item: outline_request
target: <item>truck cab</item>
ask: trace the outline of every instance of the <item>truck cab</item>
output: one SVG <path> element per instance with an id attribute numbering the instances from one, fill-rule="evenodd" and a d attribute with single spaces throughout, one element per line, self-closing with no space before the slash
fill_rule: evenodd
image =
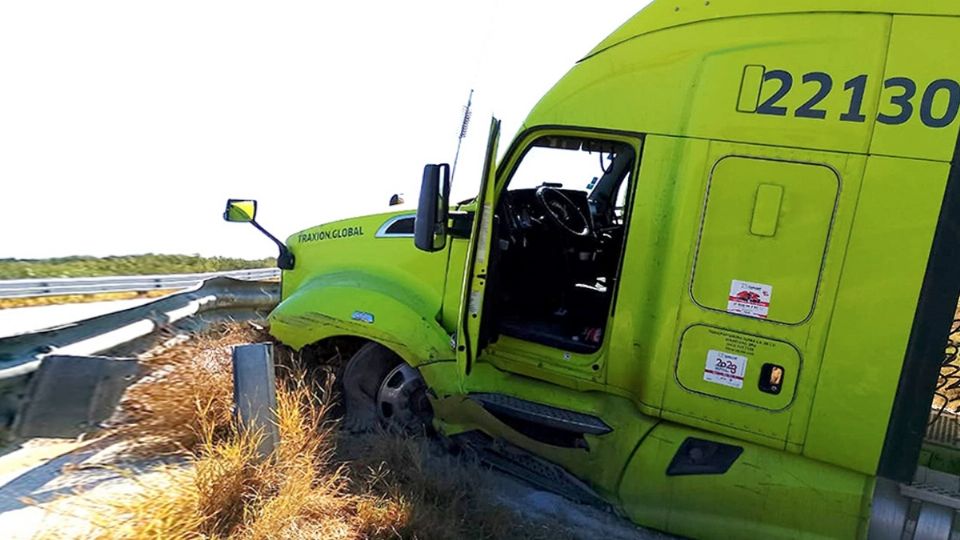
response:
<path id="1" fill-rule="evenodd" d="M 354 408 L 370 405 L 381 418 L 397 413 L 399 395 L 424 395 L 417 409 L 441 435 L 473 448 L 494 465 L 579 500 L 610 506 L 639 524 L 684 536 L 739 538 L 820 537 L 949 537 L 960 495 L 951 446 L 923 443 L 960 286 L 960 159 L 957 148 L 960 105 L 960 5 L 924 0 L 907 4 L 890 1 L 789 2 L 656 0 L 588 52 L 535 106 L 498 164 L 499 122 L 492 121 L 480 191 L 474 199 L 451 205 L 446 167 L 428 165 L 417 210 L 350 219 L 297 232 L 285 244 L 296 261 L 283 273 L 282 300 L 271 316 L 271 334 L 297 349 L 351 342 L 358 351 L 345 367 L 344 385 L 360 389 Z"/>

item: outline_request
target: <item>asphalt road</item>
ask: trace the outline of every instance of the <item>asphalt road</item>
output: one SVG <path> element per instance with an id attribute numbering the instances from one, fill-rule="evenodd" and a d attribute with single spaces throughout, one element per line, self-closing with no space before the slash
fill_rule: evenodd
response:
<path id="1" fill-rule="evenodd" d="M 138 299 L 72 304 L 52 305 L 4 309 L 0 309 L 0 338 L 22 333 L 58 326 L 141 305 L 157 299 Z"/>

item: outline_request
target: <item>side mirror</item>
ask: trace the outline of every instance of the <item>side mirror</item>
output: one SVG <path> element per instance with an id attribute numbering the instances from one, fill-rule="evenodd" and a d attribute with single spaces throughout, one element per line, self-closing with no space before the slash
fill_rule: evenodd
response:
<path id="1" fill-rule="evenodd" d="M 277 267 L 283 270 L 290 270 L 294 268 L 295 264 L 295 258 L 293 254 L 287 246 L 277 238 L 265 229 L 255 220 L 257 205 L 257 200 L 239 199 L 228 199 L 223 215 L 224 220 L 231 222 L 249 223 L 266 236 L 278 246 L 279 250 L 279 254 L 277 258 Z"/>
<path id="2" fill-rule="evenodd" d="M 429 252 L 439 251 L 445 247 L 446 239 L 446 227 L 449 209 L 450 169 L 449 164 L 429 164 L 424 167 L 422 182 L 414 229 L 414 243 L 418 249 Z"/>
<path id="3" fill-rule="evenodd" d="M 226 206 L 223 217 L 227 222 L 254 222 L 256 216 L 257 200 L 229 199 Z"/>

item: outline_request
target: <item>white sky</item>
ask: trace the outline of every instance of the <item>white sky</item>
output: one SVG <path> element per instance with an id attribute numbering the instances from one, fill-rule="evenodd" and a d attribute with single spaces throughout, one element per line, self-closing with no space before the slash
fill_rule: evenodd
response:
<path id="1" fill-rule="evenodd" d="M 223 223 L 221 213 L 226 197 L 258 198 L 258 221 L 279 237 L 325 221 L 386 210 L 390 194 L 401 192 L 415 204 L 424 163 L 453 161 L 461 114 L 470 88 L 475 88 L 473 119 L 455 179 L 454 197 L 467 198 L 476 192 L 491 113 L 503 119 L 502 152 L 539 97 L 585 53 L 648 2 L 548 0 L 466 2 L 446 1 L 261 2 L 229 1 L 56 1 L 0 2 L 0 258 L 125 254 L 151 252 L 258 257 L 275 255 L 275 247 L 248 225 Z"/>

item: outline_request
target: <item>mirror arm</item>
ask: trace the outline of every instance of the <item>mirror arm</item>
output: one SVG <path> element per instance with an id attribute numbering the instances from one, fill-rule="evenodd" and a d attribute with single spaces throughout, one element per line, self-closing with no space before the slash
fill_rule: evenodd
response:
<path id="1" fill-rule="evenodd" d="M 283 270 L 289 270 L 294 268 L 295 262 L 295 258 L 293 254 L 286 245 L 263 227 L 256 220 L 251 220 L 250 223 L 258 230 L 266 236 L 278 246 L 279 250 L 279 254 L 277 258 L 277 266 Z"/>

